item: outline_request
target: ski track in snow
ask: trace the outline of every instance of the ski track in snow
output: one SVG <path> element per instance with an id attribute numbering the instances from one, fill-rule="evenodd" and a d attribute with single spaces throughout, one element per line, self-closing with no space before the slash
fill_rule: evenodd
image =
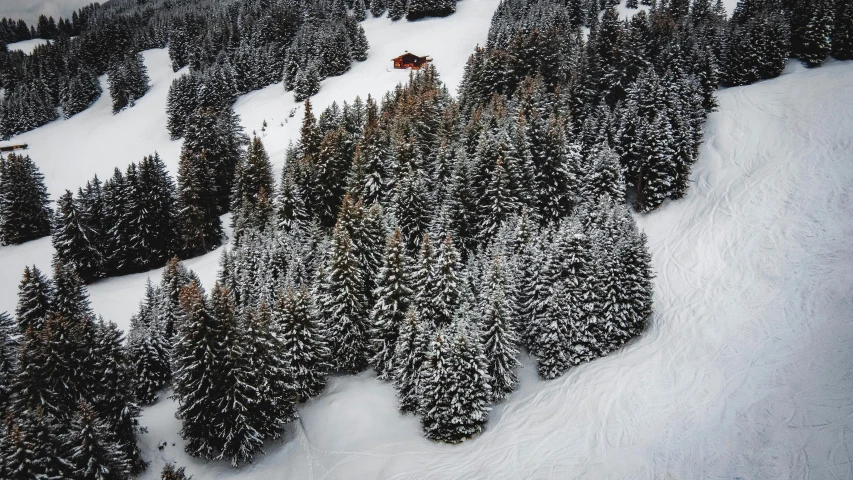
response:
<path id="1" fill-rule="evenodd" d="M 782 77 L 750 86 L 720 91 L 720 111 L 711 115 L 687 196 L 637 220 L 648 235 L 656 273 L 655 312 L 646 334 L 615 354 L 582 366 L 551 382 L 537 379 L 533 360 L 524 358 L 520 389 L 494 408 L 485 433 L 456 447 L 422 439 L 417 417 L 398 415 L 393 387 L 369 374 L 332 378 L 324 394 L 300 408 L 301 419 L 289 427 L 284 441 L 268 445 L 267 454 L 237 471 L 222 463 L 187 458 L 179 442 L 156 456 L 145 478 L 155 478 L 163 461 L 176 460 L 198 479 L 267 478 L 513 479 L 518 478 L 796 478 L 853 479 L 853 251 L 853 63 L 831 61 L 821 68 L 809 71 L 792 62 Z M 142 438 L 148 452 L 158 441 L 178 439 L 179 421 L 172 418 L 175 403 L 168 401 L 146 410 L 143 421 L 152 430 Z"/>
<path id="2" fill-rule="evenodd" d="M 853 478 L 853 245 L 853 197 L 853 62 L 832 62 L 808 71 L 793 62 L 781 78 L 720 92 L 720 111 L 711 115 L 687 196 L 637 220 L 648 235 L 656 273 L 655 314 L 645 335 L 621 350 L 548 382 L 537 379 L 533 360 L 523 359 L 520 389 L 494 408 L 485 433 L 456 447 L 422 439 L 417 417 L 398 415 L 393 387 L 369 374 L 333 378 L 322 395 L 300 407 L 301 419 L 288 427 L 284 440 L 268 444 L 265 455 L 235 471 L 226 462 L 207 462 L 184 455 L 174 401 L 166 399 L 144 410 L 142 422 L 149 430 L 139 441 L 151 464 L 141 479 L 156 479 L 165 461 L 176 461 L 198 480 L 228 478 L 392 478 L 397 479 L 444 478 Z M 52 197 L 80 186 L 96 172 L 102 178 L 157 149 L 174 174 L 180 145 L 165 132 L 165 97 L 173 77 L 165 49 L 144 52 L 153 88 L 132 108 L 113 117 L 106 92 L 90 110 L 14 138 L 32 145 L 29 153 L 41 168 Z M 370 18 L 364 25 L 371 47 L 368 59 L 343 76 L 325 80 L 313 101 L 316 115 L 331 102 L 384 93 L 408 75 L 389 68 L 390 59 L 405 50 L 431 55 L 451 89 L 458 84 L 467 55 L 484 40 L 496 0 L 464 0 L 453 17 L 409 23 Z M 235 106 L 248 132 L 259 132 L 279 172 L 288 141 L 296 139 L 301 112 L 290 93 L 275 85 L 241 97 Z M 93 308 L 125 329 L 143 293 L 145 278 L 159 279 L 160 270 L 104 280 L 90 286 Z M 0 247 L 0 310 L 14 311 L 18 282 L 24 265 L 35 263 L 48 272 L 52 251 L 49 237 L 22 245 Z M 210 288 L 216 273 L 218 251 L 186 262 Z"/>

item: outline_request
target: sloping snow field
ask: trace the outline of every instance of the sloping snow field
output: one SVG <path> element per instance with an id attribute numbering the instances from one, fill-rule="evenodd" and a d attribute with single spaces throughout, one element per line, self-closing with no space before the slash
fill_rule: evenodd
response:
<path id="1" fill-rule="evenodd" d="M 853 479 L 853 186 L 853 62 L 831 62 L 821 68 L 807 71 L 793 62 L 781 79 L 719 92 L 720 110 L 709 118 L 706 137 L 688 196 L 638 220 L 649 236 L 657 276 L 654 317 L 646 334 L 620 352 L 570 371 L 565 377 L 547 382 L 537 379 L 532 361 L 525 360 L 520 389 L 493 410 L 486 433 L 458 446 L 439 445 L 422 438 L 416 417 L 397 415 L 394 390 L 369 373 L 332 379 L 323 395 L 299 409 L 302 419 L 289 429 L 284 443 L 269 444 L 266 456 L 236 471 L 223 462 L 205 462 L 187 457 L 182 451 L 173 401 L 165 400 L 145 411 L 143 421 L 151 430 L 141 438 L 146 450 L 153 453 L 152 466 L 143 478 L 155 479 L 164 461 L 177 461 L 199 480 L 235 478 L 418 478 L 713 478 L 796 478 Z M 153 447 L 164 440 L 170 443 L 161 453 Z"/>
<path id="2" fill-rule="evenodd" d="M 524 359 L 520 389 L 493 410 L 486 433 L 458 446 L 438 445 L 422 438 L 417 417 L 398 415 L 393 388 L 370 374 L 333 378 L 323 394 L 300 408 L 301 419 L 289 427 L 284 441 L 270 444 L 256 463 L 234 470 L 226 463 L 195 460 L 184 455 L 173 401 L 166 399 L 144 410 L 142 422 L 150 430 L 139 439 L 151 464 L 141 479 L 156 479 L 165 461 L 176 461 L 197 479 L 359 478 L 719 478 L 853 478 L 853 125 L 853 62 L 833 62 L 809 71 L 792 62 L 782 78 L 719 92 L 720 111 L 711 115 L 687 197 L 637 219 L 649 237 L 656 272 L 655 313 L 646 335 L 615 354 L 575 369 L 556 381 L 539 381 L 530 359 Z M 96 173 L 101 176 L 157 150 L 174 174 L 181 142 L 169 141 L 165 128 L 165 97 L 173 77 L 165 49 L 144 52 L 153 88 L 135 107 L 113 117 L 106 94 L 88 111 L 14 138 L 31 145 L 30 154 L 41 169 L 54 199 L 66 188 L 75 189 Z M 331 102 L 382 94 L 408 75 L 390 68 L 390 59 L 406 50 L 430 55 L 452 89 L 458 84 L 467 55 L 485 38 L 497 0 L 463 0 L 454 16 L 413 23 L 371 19 L 363 23 L 371 45 L 370 58 L 343 76 L 324 80 L 320 93 L 312 99 L 317 113 Z M 295 140 L 302 113 L 289 94 L 276 85 L 241 97 L 235 106 L 248 132 L 258 131 L 279 170 L 288 141 Z M 159 271 L 104 280 L 89 287 L 94 309 L 125 328 L 143 293 L 146 277 L 159 278 Z M 35 263 L 48 272 L 52 251 L 48 237 L 19 246 L 0 247 L 0 310 L 14 310 L 18 282 L 24 265 Z M 210 288 L 215 277 L 218 251 L 186 262 Z"/>
<path id="3" fill-rule="evenodd" d="M 48 40 L 41 39 L 37 38 L 38 39 L 31 39 L 9 44 L 7 44 L 7 49 L 10 51 L 17 50 L 22 51 L 26 55 L 32 54 L 33 50 L 38 46 L 43 45 L 48 43 Z"/>

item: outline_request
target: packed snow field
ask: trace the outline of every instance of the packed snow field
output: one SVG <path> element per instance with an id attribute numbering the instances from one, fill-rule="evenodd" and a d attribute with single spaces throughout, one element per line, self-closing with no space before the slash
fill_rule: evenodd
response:
<path id="1" fill-rule="evenodd" d="M 487 430 L 479 437 L 454 447 L 424 440 L 415 417 L 398 415 L 393 388 L 370 373 L 332 379 L 324 394 L 300 408 L 301 420 L 290 427 L 284 443 L 272 444 L 256 463 L 234 471 L 226 463 L 197 461 L 183 454 L 173 401 L 164 401 L 146 410 L 142 420 L 150 429 L 142 438 L 146 451 L 153 452 L 152 467 L 142 478 L 155 478 L 164 461 L 177 461 L 198 479 L 255 478 L 853 478 L 853 376 L 849 367 L 853 364 L 853 166 L 853 63 L 832 62 L 809 72 L 793 62 L 782 78 L 719 92 L 720 111 L 711 115 L 702 152 L 692 175 L 693 184 L 688 196 L 638 220 L 648 234 L 656 272 L 655 313 L 647 334 L 615 355 L 586 364 L 553 381 L 538 380 L 532 360 L 525 361 L 520 389 L 494 408 Z M 154 447 L 165 440 L 170 444 L 160 453 Z"/>
<path id="2" fill-rule="evenodd" d="M 709 118 L 703 147 L 688 196 L 638 220 L 648 235 L 656 272 L 655 313 L 646 335 L 616 354 L 575 369 L 556 381 L 539 381 L 532 361 L 524 360 L 520 389 L 494 408 L 485 434 L 457 446 L 440 445 L 424 439 L 416 417 L 398 415 L 394 389 L 371 374 L 333 378 L 323 394 L 300 408 L 301 419 L 290 426 L 283 442 L 267 445 L 266 455 L 236 471 L 224 462 L 204 462 L 184 455 L 173 400 L 164 400 L 145 410 L 141 421 L 150 430 L 139 439 L 151 465 L 141 478 L 156 479 L 165 461 L 176 461 L 198 480 L 236 478 L 853 478 L 853 373 L 853 193 L 853 63 L 832 62 L 808 72 L 794 62 L 779 79 L 719 92 L 720 109 Z M 27 143 L 53 197 L 81 185 L 95 173 L 102 178 L 156 150 L 175 174 L 180 143 L 169 139 L 165 127 L 165 100 L 170 82 L 180 74 L 171 71 L 165 49 L 144 52 L 153 88 L 132 108 L 113 117 L 106 94 L 94 106 L 69 120 L 60 120 L 13 139 Z M 466 58 L 478 42 L 484 42 L 496 0 L 463 0 L 453 17 L 410 23 L 371 18 L 363 24 L 371 46 L 368 59 L 343 76 L 327 79 L 313 101 L 316 113 L 332 102 L 370 93 L 379 97 L 408 74 L 390 69 L 390 59 L 405 50 L 430 55 L 451 88 L 458 84 Z M 278 169 L 288 142 L 296 138 L 301 111 L 290 93 L 277 85 L 240 97 L 235 107 L 248 131 L 260 134 Z M 158 271 L 101 281 L 89 287 L 93 308 L 125 329 L 143 293 L 146 277 L 159 278 Z M 48 272 L 52 251 L 49 237 L 22 245 L 0 247 L 0 310 L 13 311 L 21 272 L 30 263 Z M 186 262 L 210 288 L 215 277 L 219 251 Z"/>

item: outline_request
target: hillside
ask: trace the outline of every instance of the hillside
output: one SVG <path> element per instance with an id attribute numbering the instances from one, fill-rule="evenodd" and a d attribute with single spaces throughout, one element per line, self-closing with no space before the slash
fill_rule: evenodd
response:
<path id="1" fill-rule="evenodd" d="M 199 480 L 229 478 L 771 478 L 849 478 L 853 471 L 845 446 L 853 412 L 850 344 L 853 340 L 850 288 L 853 284 L 853 219 L 851 150 L 853 63 L 833 62 L 813 71 L 792 62 L 782 77 L 750 86 L 720 91 L 720 109 L 709 118 L 705 143 L 693 173 L 689 197 L 638 218 L 649 237 L 656 272 L 655 313 L 647 334 L 617 354 L 580 367 L 555 381 L 538 380 L 532 361 L 524 361 L 520 389 L 494 408 L 486 433 L 457 447 L 437 444 L 423 438 L 416 417 L 398 415 L 394 390 L 370 373 L 333 379 L 323 394 L 300 409 L 301 421 L 289 427 L 284 444 L 272 444 L 258 462 L 235 471 L 223 463 L 198 461 L 183 454 L 173 402 L 165 401 L 145 410 L 142 421 L 150 428 L 141 441 L 152 455 L 152 467 L 142 478 L 154 479 L 163 461 L 177 461 Z M 170 444 L 160 453 L 154 447 L 165 440 Z"/>
<path id="2" fill-rule="evenodd" d="M 69 119 L 61 119 L 11 139 L 9 143 L 28 143 L 30 148 L 28 152 L 44 174 L 49 193 L 55 199 L 67 189 L 74 192 L 96 173 L 101 179 L 109 178 L 115 167 L 122 168 L 156 151 L 160 154 L 172 174 L 176 174 L 181 141 L 171 141 L 166 128 L 166 98 L 171 82 L 185 71 L 173 72 L 166 49 L 144 51 L 145 61 L 152 87 L 134 107 L 112 116 L 109 95 L 104 93 L 93 106 Z M 370 18 L 363 23 L 371 47 L 367 61 L 355 64 L 344 76 L 325 79 L 319 94 L 311 98 L 315 113 L 321 111 L 333 102 L 352 101 L 355 97 L 370 94 L 378 98 L 408 77 L 408 70 L 393 70 L 391 59 L 407 50 L 431 55 L 445 82 L 452 87 L 459 84 L 467 58 L 477 44 L 485 42 L 492 13 L 497 6 L 497 0 L 468 0 L 460 3 L 457 12 L 449 18 L 426 19 L 416 22 L 393 22 L 387 18 Z M 279 83 L 240 97 L 235 106 L 247 133 L 257 132 L 262 138 L 278 175 L 284 160 L 284 151 L 290 141 L 297 141 L 302 107 Z M 94 310 L 126 330 L 141 297 L 147 278 L 159 279 L 159 270 L 150 273 L 125 276 L 95 283 L 88 288 Z M 48 272 L 52 253 L 49 237 L 22 245 L 0 248 L 0 268 L 15 274 L 4 275 L 0 282 L 0 311 L 14 311 L 17 298 L 17 283 L 25 266 L 34 264 Z M 207 286 L 211 287 L 215 281 L 219 250 L 186 262 L 188 267 L 196 271 Z M 105 76 L 100 79 L 104 92 L 108 91 Z M 268 125 L 266 133 L 260 132 L 265 119 Z M 294 118 L 288 115 L 295 109 Z"/>

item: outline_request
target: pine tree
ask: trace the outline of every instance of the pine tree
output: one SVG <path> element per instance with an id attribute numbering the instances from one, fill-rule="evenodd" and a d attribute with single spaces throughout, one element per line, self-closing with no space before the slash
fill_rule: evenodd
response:
<path id="1" fill-rule="evenodd" d="M 181 467 L 177 468 L 171 463 L 166 463 L 161 473 L 161 480 L 188 480 L 185 471 L 185 467 Z"/>
<path id="2" fill-rule="evenodd" d="M 261 196 L 271 194 L 273 190 L 272 168 L 267 154 L 260 139 L 254 137 L 245 155 L 237 166 L 232 192 L 231 209 L 233 213 L 232 222 L 235 238 L 239 239 L 243 231 L 236 226 L 253 226 L 258 229 L 263 229 L 266 225 L 252 225 L 264 203 L 260 201 Z"/>
<path id="3" fill-rule="evenodd" d="M 244 322 L 246 355 L 250 362 L 250 367 L 257 379 L 260 402 L 259 410 L 263 414 L 256 425 L 258 432 L 266 439 L 277 439 L 281 437 L 285 425 L 296 418 L 296 389 L 291 366 L 289 362 L 290 356 L 285 349 L 285 344 L 276 331 L 277 325 L 273 324 L 273 314 L 266 304 L 261 304 L 258 308 L 247 310 Z"/>
<path id="4" fill-rule="evenodd" d="M 66 438 L 66 444 L 68 448 L 68 458 L 73 466 L 71 477 L 82 480 L 116 480 L 129 478 L 131 473 L 129 461 L 116 443 L 108 425 L 89 405 L 83 402 L 72 419 L 69 433 Z"/>
<path id="5" fill-rule="evenodd" d="M 321 288 L 320 305 L 324 318 L 325 326 L 329 334 L 331 357 L 335 368 L 344 372 L 357 373 L 363 370 L 367 365 L 367 357 L 369 352 L 368 333 L 369 324 L 363 296 L 363 276 L 357 254 L 345 229 L 339 224 L 335 229 L 329 255 L 326 278 Z"/>
<path id="6" fill-rule="evenodd" d="M 422 427 L 427 438 L 447 443 L 458 443 L 481 432 L 488 418 L 488 401 L 491 396 L 485 356 L 479 338 L 464 309 L 454 321 L 454 326 L 446 331 L 438 331 L 432 337 L 427 358 L 422 369 L 421 394 Z"/>
<path id="7" fill-rule="evenodd" d="M 421 404 L 420 397 L 420 383 L 422 366 L 426 358 L 432 329 L 427 322 L 422 321 L 414 308 L 410 308 L 400 327 L 394 354 L 392 358 L 394 386 L 398 390 L 399 404 L 400 411 L 404 413 L 413 413 L 418 412 Z"/>
<path id="8" fill-rule="evenodd" d="M 234 468 L 241 462 L 250 462 L 263 445 L 263 436 L 259 429 L 263 423 L 269 420 L 261 409 L 262 393 L 259 387 L 263 380 L 259 376 L 259 372 L 253 368 L 247 347 L 246 337 L 237 324 L 236 309 L 231 292 L 218 286 L 212 291 L 211 312 L 217 320 L 218 328 L 215 339 L 219 345 L 221 355 L 218 359 L 216 382 L 221 390 L 215 395 L 208 398 L 214 408 L 210 413 L 211 419 L 210 427 L 216 437 L 216 441 L 221 441 L 220 453 L 214 458 L 229 460 Z M 263 362 L 259 357 L 256 361 Z"/>
<path id="9" fill-rule="evenodd" d="M 79 203 L 73 197 L 71 192 L 67 190 L 57 202 L 56 216 L 54 222 L 52 241 L 56 254 L 63 262 L 73 266 L 83 279 L 95 279 L 103 269 L 103 255 L 98 249 L 96 232 L 91 229 L 82 212 Z"/>
<path id="10" fill-rule="evenodd" d="M 835 16 L 831 39 L 832 49 L 832 56 L 839 60 L 849 60 L 853 59 L 853 6 L 850 2 L 840 1 Z"/>
<path id="11" fill-rule="evenodd" d="M 406 12 L 406 19 L 412 21 L 427 17 L 442 17 L 450 15 L 456 11 L 456 0 L 409 0 Z"/>
<path id="12" fill-rule="evenodd" d="M 128 56 L 124 59 L 110 66 L 108 73 L 108 80 L 110 92 L 112 99 L 112 109 L 114 114 L 126 108 L 133 107 L 136 101 L 144 95 L 149 89 L 149 79 L 142 55 L 137 53 Z"/>
<path id="13" fill-rule="evenodd" d="M 792 29 L 792 54 L 800 58 L 808 68 L 819 67 L 830 53 L 832 48 L 830 39 L 833 31 L 833 8 L 830 0 L 819 0 L 810 3 L 807 20 L 801 28 Z"/>
<path id="14" fill-rule="evenodd" d="M 406 15 L 408 0 L 390 0 L 390 3 L 388 5 L 388 16 L 391 20 L 396 21 L 402 19 Z"/>
<path id="15" fill-rule="evenodd" d="M 371 314 L 371 320 L 372 324 L 371 333 L 374 354 L 371 361 L 379 379 L 387 379 L 393 375 L 395 353 L 401 326 L 405 319 L 405 315 L 412 298 L 412 291 L 407 282 L 407 259 L 400 229 L 395 229 L 386 246 L 383 266 L 377 278 L 376 301 Z"/>
<path id="16" fill-rule="evenodd" d="M 179 206 L 180 210 L 179 223 L 183 238 L 184 250 L 188 253 L 204 253 L 220 245 L 223 231 L 214 193 L 216 191 L 213 176 L 206 159 L 203 155 L 195 155 L 185 149 L 182 153 L 179 164 L 178 179 L 179 186 L 178 190 Z"/>
<path id="17" fill-rule="evenodd" d="M 102 92 L 100 83 L 95 75 L 85 69 L 80 69 L 75 75 L 70 78 L 66 94 L 62 102 L 63 115 L 67 119 L 85 110 L 99 98 Z"/>
<path id="18" fill-rule="evenodd" d="M 29 156 L 20 156 L 13 153 L 4 160 L 0 159 L 0 241 L 4 244 L 18 244 L 50 234 L 50 222 L 51 212 L 49 207 L 50 203 L 43 176 Z"/>
<path id="19" fill-rule="evenodd" d="M 46 317 L 51 308 L 50 304 L 52 295 L 52 283 L 34 266 L 24 268 L 23 276 L 19 286 L 17 307 L 15 312 L 19 333 L 24 334 L 29 329 L 40 330 L 44 323 Z"/>
<path id="20" fill-rule="evenodd" d="M 370 11 L 373 16 L 377 18 L 382 16 L 386 9 L 386 3 L 382 0 L 370 0 Z"/>
<path id="21" fill-rule="evenodd" d="M 11 316 L 4 312 L 0 313 L 0 413 L 5 412 L 9 404 L 12 392 L 12 389 L 17 372 L 17 364 L 18 342 L 15 323 Z"/>
<path id="22" fill-rule="evenodd" d="M 165 386 L 171 378 L 170 357 L 170 345 L 165 336 L 166 333 L 159 314 L 163 305 L 160 301 L 167 300 L 163 298 L 162 291 L 154 288 L 149 279 L 146 288 L 146 295 L 142 302 L 138 313 L 130 318 L 131 329 L 128 338 L 128 352 L 130 359 L 135 396 L 142 404 L 148 404 L 156 402 L 158 398 L 157 392 Z"/>
<path id="23" fill-rule="evenodd" d="M 174 359 L 173 385 L 176 397 L 179 401 L 178 416 L 182 421 L 181 435 L 187 442 L 185 449 L 189 454 L 206 458 L 213 458 L 223 445 L 222 432 L 216 431 L 214 418 L 221 407 L 216 403 L 221 397 L 222 390 L 220 361 L 224 355 L 219 319 L 214 316 L 203 293 L 195 282 L 181 289 L 180 300 L 185 317 L 180 326 L 179 337 L 175 345 Z"/>
<path id="24" fill-rule="evenodd" d="M 291 289 L 284 295 L 280 295 L 274 312 L 276 327 L 283 343 L 282 350 L 286 363 L 290 365 L 297 400 L 303 402 L 320 393 L 326 382 L 325 376 L 329 366 L 330 352 L 328 348 L 323 329 L 317 321 L 316 316 L 312 311 L 310 294 L 304 285 L 295 290 Z"/>
<path id="25" fill-rule="evenodd" d="M 77 273 L 75 268 L 72 264 L 64 263 L 60 258 L 54 258 L 53 295 L 51 301 L 51 311 L 63 317 L 70 322 L 79 323 L 86 319 L 94 319 L 94 313 L 91 309 L 88 292 L 83 281 Z"/>
<path id="26" fill-rule="evenodd" d="M 298 102 L 305 100 L 319 92 L 320 86 L 320 76 L 316 63 L 311 62 L 306 66 L 299 70 L 296 76 L 294 84 L 294 99 Z"/>
<path id="27" fill-rule="evenodd" d="M 488 288 L 488 295 L 481 308 L 482 314 L 483 348 L 487 363 L 487 371 L 491 380 L 491 392 L 493 401 L 500 401 L 518 386 L 518 378 L 513 369 L 519 367 L 518 356 L 518 337 L 514 325 L 515 309 L 503 270 L 502 259 L 494 258 Z"/>
<path id="28" fill-rule="evenodd" d="M 4 436 L 0 436 L 0 472 L 7 478 L 18 480 L 37 478 L 71 478 L 71 463 L 66 459 L 62 441 L 58 433 L 59 425 L 46 416 L 41 408 L 36 407 L 32 410 L 27 410 L 6 419 L 6 431 Z"/>
<path id="29" fill-rule="evenodd" d="M 141 472 L 145 467 L 137 442 L 136 434 L 144 430 L 139 425 L 140 408 L 136 404 L 136 399 L 133 392 L 132 379 L 128 354 L 125 347 L 123 334 L 114 323 L 100 320 L 95 326 L 95 338 L 94 351 L 90 353 L 92 366 L 90 373 L 94 380 L 91 387 L 85 391 L 91 399 L 93 407 L 108 426 L 114 435 L 115 444 L 122 453 L 132 473 Z"/>

